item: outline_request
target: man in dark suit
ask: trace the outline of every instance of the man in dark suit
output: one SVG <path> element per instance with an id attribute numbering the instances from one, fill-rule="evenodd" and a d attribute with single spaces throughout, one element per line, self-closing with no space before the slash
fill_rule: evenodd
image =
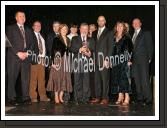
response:
<path id="1" fill-rule="evenodd" d="M 82 23 L 80 26 L 80 36 L 73 37 L 72 40 L 71 46 L 71 50 L 74 55 L 74 59 L 75 59 L 79 60 L 77 61 L 78 63 L 74 65 L 74 96 L 76 103 L 77 104 L 82 103 L 87 104 L 89 102 L 90 94 L 89 70 L 85 71 L 83 67 L 86 65 L 90 58 L 92 54 L 94 46 L 94 40 L 92 38 L 88 37 L 88 24 L 86 23 Z M 85 61 L 86 59 L 87 61 L 87 62 Z M 89 64 L 88 65 L 89 67 Z"/>
<path id="2" fill-rule="evenodd" d="M 15 85 L 20 71 L 21 73 L 21 77 L 22 93 L 22 97 L 23 103 L 28 104 L 32 103 L 29 100 L 29 80 L 30 64 L 27 51 L 31 49 L 32 37 L 32 31 L 24 25 L 25 21 L 25 13 L 20 11 L 18 12 L 17 12 L 15 16 L 17 23 L 7 27 L 7 29 L 6 34 L 12 46 L 8 48 L 7 59 L 8 69 L 8 99 L 10 104 L 14 105 L 18 105 L 18 104 L 15 99 L 16 97 Z"/>
<path id="3" fill-rule="evenodd" d="M 54 21 L 53 24 L 53 30 L 49 35 L 48 33 L 46 44 L 47 55 L 50 56 L 51 55 L 51 51 L 53 40 L 55 37 L 59 36 L 59 32 L 60 22 L 58 21 Z"/>
<path id="4" fill-rule="evenodd" d="M 107 29 L 105 25 L 106 23 L 105 17 L 103 16 L 99 16 L 97 21 L 98 25 L 98 30 L 94 31 L 92 36 L 94 39 L 96 43 L 95 44 L 95 53 L 96 59 L 95 66 L 96 64 L 95 77 L 95 94 L 96 98 L 92 100 L 91 101 L 92 104 L 97 103 L 104 105 L 102 104 L 107 105 L 109 101 L 108 95 L 109 87 L 109 70 L 107 67 L 106 69 L 107 65 L 108 62 L 103 60 L 99 55 L 99 53 L 102 53 L 104 58 L 109 55 L 108 50 L 109 48 L 108 43 L 109 45 L 108 36 L 109 30 Z M 103 69 L 102 70 L 99 68 L 103 67 Z"/>
<path id="5" fill-rule="evenodd" d="M 47 85 L 49 78 L 50 71 L 51 59 L 51 51 L 54 38 L 59 36 L 59 28 L 61 23 L 58 21 L 54 21 L 52 26 L 53 28 L 52 32 L 47 35 L 46 46 L 46 56 L 48 56 L 50 61 L 48 62 L 50 62 L 48 66 L 49 67 L 44 68 L 46 69 L 45 72 L 46 84 L 44 85 Z M 54 93 L 52 92 L 50 92 L 50 95 L 51 99 L 54 99 Z"/>
<path id="6" fill-rule="evenodd" d="M 153 46 L 151 33 L 148 31 L 144 31 L 141 27 L 142 24 L 140 19 L 139 18 L 135 18 L 133 21 L 132 25 L 134 29 L 134 33 L 132 37 L 132 41 L 134 45 L 133 55 L 132 62 L 132 73 L 135 81 L 136 87 L 137 96 L 137 100 L 141 102 L 141 101 L 145 103 L 143 104 L 150 104 L 152 101 L 152 94 L 151 87 L 149 79 L 149 64 L 151 61 L 153 53 Z"/>

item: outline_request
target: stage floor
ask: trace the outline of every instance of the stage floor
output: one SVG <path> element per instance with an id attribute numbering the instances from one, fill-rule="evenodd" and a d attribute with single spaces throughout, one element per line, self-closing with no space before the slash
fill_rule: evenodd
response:
<path id="1" fill-rule="evenodd" d="M 88 105 L 83 104 L 81 105 L 76 105 L 73 103 L 66 104 L 56 105 L 52 102 L 37 102 L 39 103 L 34 103 L 31 105 L 20 105 L 16 107 L 12 107 L 8 106 L 5 107 L 6 115 L 7 116 L 40 116 L 53 115 L 63 115 L 85 116 L 154 116 L 154 107 L 152 105 L 148 106 L 144 106 L 139 104 L 131 104 L 127 107 L 123 106 L 113 104 L 115 103 L 111 103 L 107 106 L 97 105 L 86 104 Z"/>

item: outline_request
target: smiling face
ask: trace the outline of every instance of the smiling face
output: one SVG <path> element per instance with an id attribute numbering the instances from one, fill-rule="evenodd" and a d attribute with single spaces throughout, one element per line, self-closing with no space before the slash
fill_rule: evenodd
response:
<path id="1" fill-rule="evenodd" d="M 53 26 L 53 30 L 56 34 L 57 33 L 59 32 L 60 24 L 58 23 L 54 23 Z"/>
<path id="2" fill-rule="evenodd" d="M 76 34 L 77 32 L 77 27 L 71 27 L 70 30 L 72 34 Z"/>
<path id="3" fill-rule="evenodd" d="M 89 29 L 88 25 L 81 25 L 80 28 L 80 34 L 83 36 L 87 36 L 88 34 Z"/>
<path id="4" fill-rule="evenodd" d="M 40 32 L 41 30 L 41 23 L 37 21 L 35 23 L 34 21 L 33 30 L 36 32 Z"/>
<path id="5" fill-rule="evenodd" d="M 92 25 L 90 25 L 89 28 L 89 33 L 91 33 L 95 31 L 96 29 L 96 27 Z"/>
<path id="6" fill-rule="evenodd" d="M 62 36 L 66 36 L 68 32 L 68 28 L 65 26 L 63 26 L 60 30 L 61 37 Z"/>
<path id="7" fill-rule="evenodd" d="M 134 19 L 132 23 L 133 28 L 136 30 L 140 28 L 141 28 L 142 23 L 141 23 L 140 19 Z"/>
<path id="8" fill-rule="evenodd" d="M 23 25 L 24 25 L 24 24 L 26 20 L 26 18 L 24 12 L 17 12 L 15 18 L 18 24 Z"/>
<path id="9" fill-rule="evenodd" d="M 116 29 L 118 33 L 122 33 L 124 29 L 124 25 L 122 23 L 118 23 Z"/>

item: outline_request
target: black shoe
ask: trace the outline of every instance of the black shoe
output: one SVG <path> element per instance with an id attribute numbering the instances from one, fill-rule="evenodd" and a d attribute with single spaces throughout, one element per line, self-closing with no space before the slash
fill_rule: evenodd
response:
<path id="1" fill-rule="evenodd" d="M 79 102 L 75 102 L 75 105 L 79 105 Z"/>
<path id="2" fill-rule="evenodd" d="M 24 100 L 23 103 L 25 105 L 31 105 L 31 103 L 32 105 L 31 100 Z"/>
<path id="3" fill-rule="evenodd" d="M 12 106 L 18 106 L 19 105 L 16 100 L 11 100 L 7 102 L 9 103 L 8 104 Z"/>
<path id="4" fill-rule="evenodd" d="M 84 102 L 81 103 L 85 105 L 89 104 L 89 102 L 88 101 L 84 101 Z"/>

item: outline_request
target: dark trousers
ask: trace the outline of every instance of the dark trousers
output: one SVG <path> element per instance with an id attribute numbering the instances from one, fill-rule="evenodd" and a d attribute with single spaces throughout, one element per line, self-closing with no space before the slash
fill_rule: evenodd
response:
<path id="1" fill-rule="evenodd" d="M 143 99 L 149 102 L 152 101 L 152 94 L 150 82 L 149 77 L 149 64 L 148 60 L 142 59 L 139 60 L 141 61 L 134 62 L 133 67 L 133 74 L 136 86 L 137 98 L 137 100 L 143 100 Z"/>
<path id="2" fill-rule="evenodd" d="M 22 61 L 15 57 L 15 58 L 8 56 L 7 64 L 8 64 L 7 72 L 8 74 L 8 99 L 11 100 L 15 100 L 16 96 L 16 92 L 15 87 L 16 81 L 19 75 L 20 72 L 21 74 L 21 80 L 22 96 L 22 100 L 26 100 L 29 99 L 29 82 L 30 68 L 30 64 L 27 59 L 26 59 Z"/>
<path id="3" fill-rule="evenodd" d="M 104 69 L 100 71 L 99 68 L 99 66 L 96 66 L 95 77 L 95 94 L 96 98 L 108 99 L 109 87 L 109 76 L 110 78 L 109 74 L 110 76 L 109 72 L 109 69 L 104 68 Z"/>
<path id="4" fill-rule="evenodd" d="M 89 101 L 90 96 L 90 92 L 89 77 L 89 72 L 87 73 L 81 73 L 77 72 L 75 73 L 74 74 L 74 95 L 75 101 L 80 102 L 85 102 Z"/>

